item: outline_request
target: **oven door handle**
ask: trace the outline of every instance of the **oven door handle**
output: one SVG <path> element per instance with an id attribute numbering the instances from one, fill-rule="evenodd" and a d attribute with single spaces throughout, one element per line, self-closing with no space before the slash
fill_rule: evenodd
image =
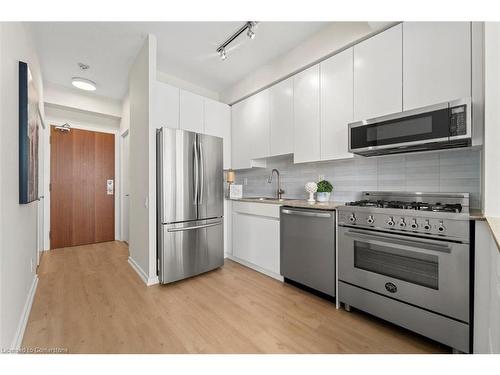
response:
<path id="1" fill-rule="evenodd" d="M 357 238 L 364 240 L 369 243 L 375 241 L 379 243 L 388 243 L 422 249 L 425 250 L 431 250 L 440 252 L 451 253 L 451 246 L 448 244 L 438 243 L 440 242 L 421 239 L 415 241 L 377 234 L 370 234 L 349 230 L 345 234 L 350 237 Z"/>

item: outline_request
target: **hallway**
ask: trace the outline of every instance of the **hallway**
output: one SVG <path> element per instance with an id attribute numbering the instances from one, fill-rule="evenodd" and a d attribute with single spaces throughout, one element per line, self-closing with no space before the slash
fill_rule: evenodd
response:
<path id="1" fill-rule="evenodd" d="M 426 353 L 447 352 L 447 348 L 419 336 L 356 311 L 350 313 L 335 309 L 334 304 L 282 283 L 228 260 L 223 268 L 198 277 L 165 286 L 146 287 L 127 262 L 128 248 L 124 243 L 115 241 L 104 243 L 52 250 L 43 254 L 39 272 L 39 283 L 22 347 L 59 348 L 68 353 Z"/>

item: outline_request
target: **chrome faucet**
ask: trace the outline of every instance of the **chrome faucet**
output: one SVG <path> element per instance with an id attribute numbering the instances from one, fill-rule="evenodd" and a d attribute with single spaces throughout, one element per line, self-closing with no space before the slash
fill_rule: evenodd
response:
<path id="1" fill-rule="evenodd" d="M 268 179 L 268 183 L 272 183 L 273 173 L 276 173 L 277 177 L 277 192 L 276 190 L 278 200 L 281 200 L 283 195 L 285 192 L 281 187 L 280 172 L 276 169 L 272 169 L 271 175 L 270 175 Z"/>

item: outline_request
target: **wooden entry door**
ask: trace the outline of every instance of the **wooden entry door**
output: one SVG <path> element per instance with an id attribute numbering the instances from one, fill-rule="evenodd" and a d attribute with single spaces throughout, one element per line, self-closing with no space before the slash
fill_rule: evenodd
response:
<path id="1" fill-rule="evenodd" d="M 69 131 L 60 131 L 51 125 L 51 184 L 50 188 L 51 200 L 51 227 L 50 232 L 51 248 L 59 248 L 114 240 L 115 217 L 114 212 L 115 152 L 115 136 L 112 134 L 75 129 Z M 107 187 L 112 180 L 112 191 Z"/>

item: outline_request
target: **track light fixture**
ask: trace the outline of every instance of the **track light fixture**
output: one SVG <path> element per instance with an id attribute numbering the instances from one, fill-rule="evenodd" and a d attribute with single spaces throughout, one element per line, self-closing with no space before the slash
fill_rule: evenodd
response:
<path id="1" fill-rule="evenodd" d="M 255 39 L 255 25 L 259 22 L 255 21 L 248 21 L 242 26 L 225 41 L 216 49 L 217 53 L 219 53 L 221 60 L 225 60 L 227 57 L 226 51 L 226 47 L 232 42 L 239 36 L 246 31 L 246 33 L 249 39 Z"/>

